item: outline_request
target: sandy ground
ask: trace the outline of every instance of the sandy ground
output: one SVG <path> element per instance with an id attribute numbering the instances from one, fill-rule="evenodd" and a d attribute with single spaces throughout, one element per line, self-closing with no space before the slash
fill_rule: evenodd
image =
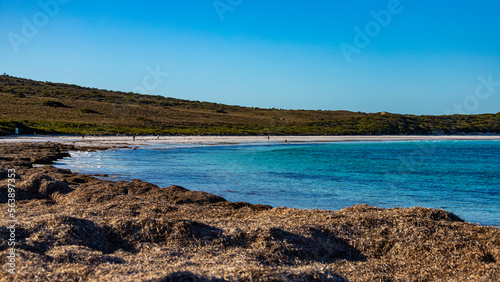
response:
<path id="1" fill-rule="evenodd" d="M 39 142 L 57 142 L 61 144 L 103 146 L 130 145 L 174 144 L 216 144 L 239 143 L 267 143 L 302 142 L 342 142 L 363 141 L 367 142 L 384 141 L 402 141 L 439 140 L 500 140 L 500 135 L 454 135 L 422 136 L 416 135 L 408 136 L 398 135 L 362 136 L 270 136 L 268 140 L 268 136 L 159 136 L 136 136 L 135 141 L 132 136 L 85 136 L 85 138 L 73 136 L 25 136 L 10 136 L 0 137 L 0 143 Z"/>

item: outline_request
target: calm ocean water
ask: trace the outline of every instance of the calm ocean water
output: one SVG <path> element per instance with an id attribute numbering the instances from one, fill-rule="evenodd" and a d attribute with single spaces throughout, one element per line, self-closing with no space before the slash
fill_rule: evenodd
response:
<path id="1" fill-rule="evenodd" d="M 339 209 L 357 204 L 366 204 L 382 207 L 408 207 L 419 206 L 445 209 L 453 212 L 465 220 L 486 225 L 500 225 L 500 141 L 419 141 L 415 142 L 368 142 L 289 144 L 250 144 L 207 146 L 191 146 L 157 145 L 141 147 L 135 150 L 125 149 L 91 152 L 71 152 L 72 157 L 59 161 L 56 166 L 87 174 L 108 174 L 111 179 L 141 179 L 164 187 L 176 184 L 191 190 L 200 190 L 219 195 L 229 200 L 300 208 Z"/>

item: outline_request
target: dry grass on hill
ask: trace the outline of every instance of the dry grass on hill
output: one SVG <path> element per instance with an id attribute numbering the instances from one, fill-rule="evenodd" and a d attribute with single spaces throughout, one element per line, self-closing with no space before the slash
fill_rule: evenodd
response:
<path id="1" fill-rule="evenodd" d="M 344 111 L 289 110 L 253 108 L 138 94 L 110 91 L 65 84 L 37 81 L 4 75 L 0 76 L 0 135 L 13 134 L 17 127 L 22 134 L 44 133 L 49 134 L 89 134 L 108 135 L 113 134 L 176 135 L 356 135 L 447 134 L 500 133 L 500 114 L 436 116 L 421 116 L 385 113 L 367 113 Z M 337 108 L 332 103 L 329 108 Z"/>
<path id="2" fill-rule="evenodd" d="M 345 111 L 318 111 L 265 109 L 234 106 L 205 102 L 183 100 L 158 96 L 135 94 L 87 88 L 71 85 L 37 81 L 7 76 L 0 76 L 0 97 L 3 101 L 0 105 L 0 119 L 11 120 L 23 120 L 39 122 L 47 122 L 50 129 L 50 122 L 80 123 L 97 124 L 101 126 L 114 126 L 135 128 L 140 127 L 155 128 L 159 130 L 164 130 L 174 126 L 196 127 L 233 126 L 256 130 L 269 130 L 275 127 L 286 126 L 308 126 L 311 122 L 333 119 L 339 117 L 358 117 L 364 114 Z"/>
<path id="3" fill-rule="evenodd" d="M 339 211 L 303 210 L 228 202 L 220 197 L 202 192 L 191 191 L 175 186 L 160 189 L 155 185 L 137 180 L 130 182 L 110 182 L 52 167 L 31 168 L 31 162 L 46 163 L 63 155 L 68 147 L 55 144 L 34 145 L 27 144 L 7 145 L 0 145 L 2 169 L 14 166 L 18 173 L 18 224 L 16 253 L 18 257 L 17 273 L 14 277 L 7 273 L 6 256 L 8 252 L 5 239 L 9 232 L 3 222 L 0 228 L 0 280 L 35 281 L 235 281 L 458 281 L 498 281 L 500 277 L 500 228 L 478 226 L 464 221 L 445 211 L 421 208 L 400 209 L 383 209 L 362 205 L 347 208 Z M 6 172 L 0 170 L 0 210 L 6 210 Z M 4 223 L 7 215 L 2 211 L 1 216 Z"/>

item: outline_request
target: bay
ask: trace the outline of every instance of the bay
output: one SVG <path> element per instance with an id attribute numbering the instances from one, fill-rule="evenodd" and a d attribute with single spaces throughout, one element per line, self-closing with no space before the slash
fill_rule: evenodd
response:
<path id="1" fill-rule="evenodd" d="M 111 180 L 123 180 L 140 179 L 163 187 L 179 185 L 191 190 L 204 191 L 221 196 L 231 201 L 245 201 L 250 203 L 299 208 L 312 208 L 334 210 L 358 204 L 367 204 L 384 208 L 420 206 L 447 210 L 470 222 L 486 225 L 500 226 L 500 141 L 410 141 L 406 142 L 285 143 L 191 145 L 179 145 L 165 144 L 142 146 L 135 149 L 122 149 L 91 152 L 71 152 L 72 157 L 61 160 L 55 166 L 87 174 L 107 174 Z"/>

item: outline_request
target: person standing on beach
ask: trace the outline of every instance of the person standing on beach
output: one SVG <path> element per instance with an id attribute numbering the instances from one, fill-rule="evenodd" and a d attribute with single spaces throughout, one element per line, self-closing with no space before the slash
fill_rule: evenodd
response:
<path id="1" fill-rule="evenodd" d="M 82 139 L 84 139 L 85 135 L 83 133 L 82 135 Z"/>
<path id="2" fill-rule="evenodd" d="M 133 135 L 133 142 L 135 142 L 135 135 Z"/>

